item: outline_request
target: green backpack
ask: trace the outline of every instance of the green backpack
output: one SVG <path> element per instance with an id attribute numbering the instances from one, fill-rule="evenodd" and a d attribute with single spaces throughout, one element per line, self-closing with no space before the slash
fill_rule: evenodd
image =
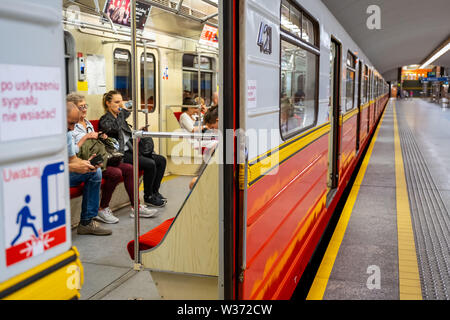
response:
<path id="1" fill-rule="evenodd" d="M 95 154 L 97 155 L 101 155 L 104 160 L 102 166 L 102 171 L 106 169 L 108 165 L 109 166 L 118 166 L 122 162 L 123 154 L 116 151 L 112 139 L 108 137 L 107 139 L 89 139 L 81 146 L 80 150 L 77 155 L 80 159 L 87 160 Z"/>

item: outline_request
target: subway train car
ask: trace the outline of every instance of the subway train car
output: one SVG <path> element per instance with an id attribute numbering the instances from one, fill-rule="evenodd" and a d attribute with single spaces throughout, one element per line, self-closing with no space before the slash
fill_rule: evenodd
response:
<path id="1" fill-rule="evenodd" d="M 131 272 L 150 272 L 152 283 L 141 283 L 165 299 L 289 299 L 293 293 L 381 117 L 389 96 L 387 84 L 358 46 L 320 0 L 235 0 L 231 1 L 185 0 L 138 1 L 137 46 L 133 51 L 127 13 L 120 17 L 110 8 L 126 5 L 131 1 L 92 0 L 63 0 L 61 31 L 65 48 L 55 46 L 55 54 L 65 68 L 64 93 L 76 92 L 83 95 L 88 106 L 87 117 L 97 130 L 97 121 L 104 113 L 101 97 L 109 90 L 119 90 L 124 101 L 130 101 L 138 116 L 133 128 L 137 137 L 155 139 L 155 151 L 168 160 L 161 191 L 168 201 L 157 217 L 149 219 L 129 218 L 130 204 L 123 182 L 116 188 L 109 206 L 121 221 L 112 227 L 113 235 L 102 238 L 78 235 L 83 186 L 63 190 L 70 199 L 70 208 L 67 212 L 67 229 L 72 228 L 72 239 L 68 239 L 63 251 L 74 245 L 84 267 L 84 279 L 94 279 L 97 272 L 112 275 L 95 278 L 98 287 L 85 290 L 87 298 L 102 298 L 107 294 L 102 288 L 116 288 L 130 276 L 113 276 L 113 270 L 129 266 Z M 219 117 L 218 146 L 206 161 L 201 136 L 181 134 L 180 117 L 185 96 L 200 96 L 206 106 L 213 105 L 215 91 L 219 93 Z M 12 280 L 0 278 L 0 293 Z M 27 270 L 27 266 L 21 266 L 11 277 Z M 98 285 L 99 280 L 109 278 L 114 280 Z M 148 133 L 139 129 L 148 125 Z"/>

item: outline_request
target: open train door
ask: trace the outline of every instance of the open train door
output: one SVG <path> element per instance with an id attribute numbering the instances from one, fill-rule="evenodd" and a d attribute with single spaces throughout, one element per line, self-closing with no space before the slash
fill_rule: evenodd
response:
<path id="1" fill-rule="evenodd" d="M 329 152 L 328 186 L 331 190 L 328 202 L 331 200 L 334 194 L 333 190 L 337 188 L 339 180 L 339 163 L 340 141 L 340 96 L 341 88 L 340 84 L 341 70 L 341 57 L 342 53 L 341 44 L 333 37 L 331 38 L 330 61 L 331 66 L 330 69 L 330 107 L 329 114 L 331 126 L 329 145 L 330 145 Z"/>
<path id="2" fill-rule="evenodd" d="M 240 1 L 236 0 L 228 1 L 219 1 L 220 27 L 219 31 L 220 41 L 220 85 L 220 105 L 224 107 L 219 109 L 219 117 L 220 127 L 223 137 L 220 172 L 219 173 L 219 260 L 219 285 L 223 286 L 222 297 L 227 300 L 239 299 L 239 271 L 242 264 L 242 251 L 237 248 L 240 241 L 242 246 L 243 228 L 238 225 L 244 221 L 239 216 L 243 195 L 239 188 L 239 171 L 238 158 L 239 142 L 236 137 L 235 133 L 240 128 L 239 111 L 240 94 L 239 85 L 240 74 L 239 69 L 239 5 Z"/>
<path id="3" fill-rule="evenodd" d="M 153 280 L 156 284 L 159 295 L 165 299 L 222 299 L 229 300 L 238 299 L 239 259 L 239 213 L 242 194 L 239 189 L 239 163 L 238 158 L 240 145 L 236 133 L 240 127 L 239 116 L 239 10 L 238 5 L 240 1 L 218 1 L 219 29 L 219 127 L 219 143 L 210 161 L 206 162 L 175 216 L 141 236 L 139 222 L 136 218 L 135 237 L 127 246 L 130 256 L 134 261 L 134 270 L 149 270 Z M 195 140 L 204 138 L 201 133 L 177 132 L 168 130 L 167 132 L 149 132 L 135 131 L 135 138 L 172 139 L 184 139 Z M 157 244 L 145 242 L 157 233 L 161 236 Z M 134 208 L 138 206 L 136 202 Z"/>

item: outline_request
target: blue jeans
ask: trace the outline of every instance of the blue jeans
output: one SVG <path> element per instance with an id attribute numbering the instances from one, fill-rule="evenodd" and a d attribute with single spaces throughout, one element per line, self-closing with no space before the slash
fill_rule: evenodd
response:
<path id="1" fill-rule="evenodd" d="M 102 172 L 100 168 L 95 172 L 82 174 L 70 172 L 70 187 L 75 187 L 79 185 L 84 182 L 81 217 L 81 222 L 88 223 L 92 219 L 98 215 L 99 204 L 100 198 L 100 192 L 102 176 Z"/>

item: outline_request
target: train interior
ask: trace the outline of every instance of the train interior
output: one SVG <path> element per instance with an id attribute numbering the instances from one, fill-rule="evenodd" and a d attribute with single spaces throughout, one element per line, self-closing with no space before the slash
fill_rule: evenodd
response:
<path id="1" fill-rule="evenodd" d="M 213 156 L 210 162 L 203 156 L 205 149 L 199 141 L 154 137 L 155 151 L 167 159 L 167 167 L 159 192 L 168 199 L 165 207 L 159 208 L 157 217 L 139 219 L 140 236 L 153 230 L 158 239 L 142 249 L 142 262 L 145 272 L 136 273 L 133 269 L 133 253 L 135 234 L 135 220 L 130 217 L 131 207 L 123 182 L 119 184 L 114 192 L 110 206 L 119 222 L 115 224 L 101 225 L 113 231 L 112 235 L 104 237 L 77 235 L 76 228 L 78 223 L 82 197 L 80 191 L 71 189 L 71 208 L 72 242 L 79 250 L 84 270 L 84 281 L 80 299 L 218 299 L 219 231 L 219 172 Z M 174 133 L 181 130 L 179 121 L 183 99 L 187 96 L 201 96 L 206 106 L 210 106 L 214 93 L 218 91 L 219 66 L 219 49 L 217 43 L 199 43 L 205 24 L 217 28 L 218 22 L 218 1 L 185 0 L 160 0 L 152 2 L 145 27 L 137 30 L 137 66 L 139 113 L 138 120 L 139 128 L 148 125 L 150 132 Z M 96 1 L 89 0 L 71 1 L 65 0 L 63 16 L 64 23 L 67 93 L 76 92 L 84 95 L 88 106 L 87 117 L 96 127 L 97 121 L 105 112 L 102 106 L 102 95 L 112 89 L 121 92 L 124 101 L 130 101 L 132 93 L 130 29 L 109 21 L 104 13 L 109 2 L 104 0 Z M 141 203 L 143 198 L 143 184 L 140 188 Z"/>

